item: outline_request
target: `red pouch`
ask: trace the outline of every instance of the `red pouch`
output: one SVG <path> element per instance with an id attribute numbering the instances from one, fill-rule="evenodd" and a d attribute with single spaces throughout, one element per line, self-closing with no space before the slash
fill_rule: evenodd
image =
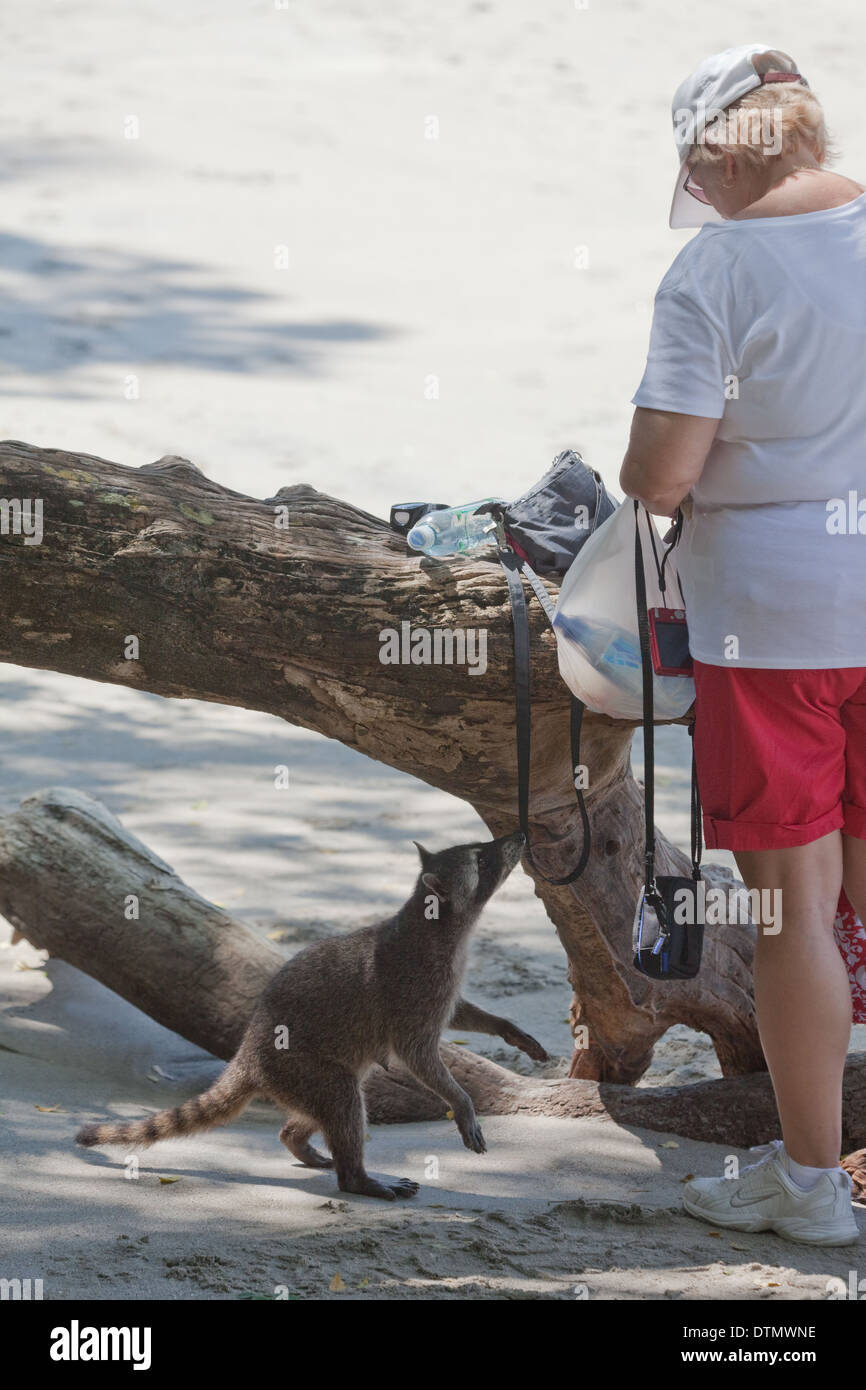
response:
<path id="1" fill-rule="evenodd" d="M 866 1023 L 866 930 L 843 890 L 839 898 L 834 928 L 836 942 L 847 968 L 851 988 L 854 1023 Z"/>

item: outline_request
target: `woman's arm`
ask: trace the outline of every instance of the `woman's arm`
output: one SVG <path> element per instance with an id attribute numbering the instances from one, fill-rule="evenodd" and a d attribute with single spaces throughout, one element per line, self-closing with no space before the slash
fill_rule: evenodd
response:
<path id="1" fill-rule="evenodd" d="M 632 423 L 629 443 L 620 473 L 619 483 L 626 495 L 638 500 L 652 513 L 666 516 L 674 513 L 702 472 L 719 423 L 719 419 L 636 406 Z"/>

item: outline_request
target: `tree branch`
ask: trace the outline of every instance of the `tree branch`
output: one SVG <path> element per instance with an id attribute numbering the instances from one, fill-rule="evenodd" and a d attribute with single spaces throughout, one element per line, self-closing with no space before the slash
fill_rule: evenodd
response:
<path id="1" fill-rule="evenodd" d="M 165 696 L 205 699 L 265 711 L 319 732 L 470 802 L 495 835 L 514 828 L 516 816 L 512 644 L 508 601 L 499 565 L 485 558 L 442 562 L 413 555 L 383 521 L 305 486 L 282 488 L 275 498 L 257 501 L 210 482 L 188 461 L 171 457 L 135 470 L 93 457 L 11 442 L 0 445 L 0 489 L 5 498 L 42 499 L 45 537 L 33 546 L 18 534 L 0 537 L 0 572 L 8 617 L 0 632 L 0 660 L 145 689 Z M 587 871 L 574 886 L 554 889 L 535 876 L 535 886 L 565 948 L 575 993 L 574 1020 L 589 1027 L 589 1047 L 575 1052 L 573 1073 L 587 1079 L 633 1082 L 649 1064 L 654 1041 L 680 1021 L 711 1034 L 724 1073 L 748 1073 L 764 1067 L 752 1005 L 753 928 L 728 924 L 708 932 L 703 969 L 694 981 L 658 985 L 637 973 L 631 965 L 631 927 L 642 867 L 642 791 L 629 772 L 632 725 L 587 714 L 582 749 L 594 846 Z M 558 673 L 554 640 L 538 605 L 533 604 L 533 774 L 531 819 L 538 860 L 550 874 L 573 864 L 582 845 L 568 744 L 568 693 Z M 464 665 L 382 664 L 380 633 L 405 621 L 414 627 L 486 630 L 487 668 L 483 675 Z M 658 871 L 685 873 L 685 858 L 659 835 Z M 130 635 L 138 641 L 138 659 L 126 659 Z M 729 883 L 721 868 L 707 873 Z"/>

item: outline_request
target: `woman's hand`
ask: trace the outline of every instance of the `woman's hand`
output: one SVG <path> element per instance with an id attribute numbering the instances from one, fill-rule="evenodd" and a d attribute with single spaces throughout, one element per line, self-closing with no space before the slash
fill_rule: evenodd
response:
<path id="1" fill-rule="evenodd" d="M 640 407 L 635 408 L 628 447 L 621 469 L 619 482 L 626 495 L 638 499 L 652 514 L 671 515 L 686 501 L 691 515 L 690 489 L 700 476 L 719 424 L 719 419 Z"/>

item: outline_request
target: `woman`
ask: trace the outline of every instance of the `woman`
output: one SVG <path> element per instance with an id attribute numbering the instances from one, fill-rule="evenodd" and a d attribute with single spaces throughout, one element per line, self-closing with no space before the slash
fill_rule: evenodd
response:
<path id="1" fill-rule="evenodd" d="M 841 887 L 866 922 L 866 198 L 862 185 L 826 169 L 828 144 L 820 105 L 788 55 L 751 44 L 709 58 L 681 85 L 674 99 L 674 121 L 682 162 L 671 211 L 671 226 L 702 226 L 672 264 L 657 293 L 646 370 L 633 402 L 636 407 L 620 485 L 653 513 L 670 515 L 682 503 L 685 518 L 679 558 L 696 677 L 695 752 L 707 847 L 731 849 L 748 889 L 781 890 L 781 929 L 757 930 L 755 989 L 759 1033 L 773 1082 L 784 1138 L 736 1178 L 696 1178 L 685 1187 L 685 1209 L 718 1227 L 774 1231 L 793 1240 L 836 1246 L 857 1240 L 848 1175 L 840 1168 L 841 1088 L 852 1018 L 849 979 L 832 930 Z"/>

